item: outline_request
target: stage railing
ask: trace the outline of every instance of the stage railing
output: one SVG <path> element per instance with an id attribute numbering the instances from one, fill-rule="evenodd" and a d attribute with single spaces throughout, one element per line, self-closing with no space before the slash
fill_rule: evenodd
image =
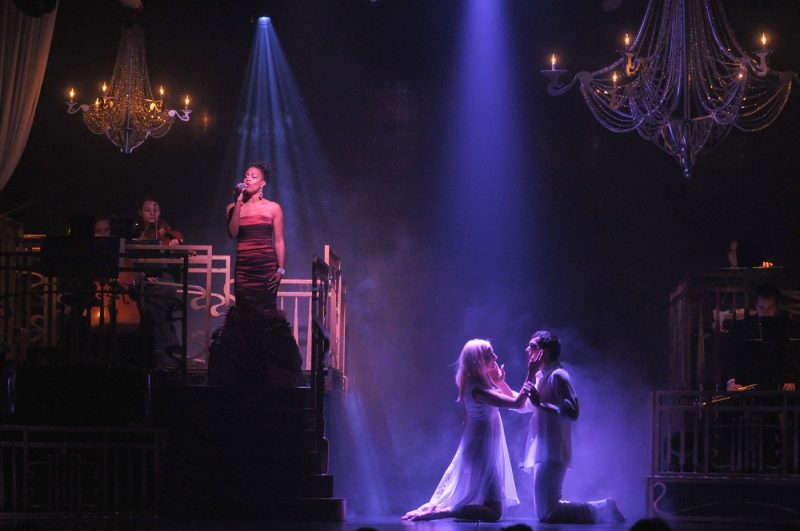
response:
<path id="1" fill-rule="evenodd" d="M 114 515 L 123 514 L 153 514 L 158 512 L 159 450 L 159 431 L 146 428 L 97 428 L 22 426 L 1 426 L 0 431 L 0 468 L 4 485 L 0 489 L 0 515 L 17 518 L 29 515 L 41 516 L 86 513 Z"/>
<path id="2" fill-rule="evenodd" d="M 346 305 L 345 301 L 346 287 L 342 270 L 341 258 L 332 250 L 330 246 L 326 245 L 324 251 L 324 263 L 328 265 L 329 280 L 327 284 L 327 304 L 325 325 L 327 329 L 330 342 L 329 348 L 330 352 L 329 367 L 333 370 L 339 372 L 344 379 L 345 389 L 347 385 L 346 368 L 346 342 L 347 320 Z"/>
<path id="3" fill-rule="evenodd" d="M 207 354 L 213 332 L 214 318 L 224 315 L 226 309 L 232 302 L 231 287 L 232 283 L 230 257 L 226 255 L 214 255 L 211 245 L 176 245 L 172 246 L 156 245 L 128 244 L 122 259 L 145 260 L 154 267 L 177 265 L 179 260 L 169 254 L 179 252 L 188 254 L 188 281 L 186 286 L 187 294 L 187 325 L 184 339 L 187 345 L 187 356 L 191 359 L 204 358 Z M 177 295 L 183 295 L 184 286 L 182 282 L 165 282 L 161 281 L 157 283 L 175 288 Z M 135 271 L 141 269 L 132 264 L 126 270 Z M 148 257 L 143 259 L 141 253 L 148 253 Z M 163 252 L 163 256 L 153 256 L 158 254 Z"/>
<path id="4" fill-rule="evenodd" d="M 324 323 L 330 342 L 330 353 L 327 367 L 343 376 L 346 384 L 346 289 L 340 257 L 327 244 L 324 249 L 324 257 L 322 261 L 328 268 L 326 273 L 327 278 L 324 284 L 327 294 L 324 300 Z M 312 284 L 314 279 L 283 279 L 278 294 L 278 308 L 284 311 L 292 326 L 294 336 L 303 355 L 303 370 L 312 371 L 313 347 L 312 343 L 313 331 Z M 315 263 L 320 260 L 315 257 Z"/>
<path id="5" fill-rule="evenodd" d="M 800 393 L 769 391 L 746 391 L 719 393 L 701 392 L 661 391 L 654 394 L 653 419 L 652 471 L 654 475 L 707 476 L 772 477 L 776 476 L 800 478 Z"/>
<path id="6" fill-rule="evenodd" d="M 158 279 L 151 281 L 174 289 L 177 296 L 186 298 L 187 307 L 182 331 L 188 361 L 206 359 L 213 332 L 220 325 L 228 308 L 235 303 L 232 259 L 227 255 L 215 255 L 210 245 L 181 245 L 173 246 L 133 244 L 126 245 L 120 256 L 120 273 L 144 274 L 161 268 L 184 267 L 183 262 L 187 262 L 185 275 L 180 282 L 168 282 Z M 24 361 L 32 350 L 52 351 L 58 348 L 64 332 L 59 327 L 66 306 L 59 280 L 41 273 L 41 235 L 27 237 L 17 251 L 0 253 L 0 356 L 9 361 Z M 346 288 L 339 256 L 326 244 L 324 251 L 324 261 L 329 267 L 326 325 L 331 341 L 329 368 L 344 377 L 346 369 Z M 312 368 L 312 336 L 311 279 L 287 279 L 282 281 L 278 294 L 278 307 L 286 313 L 302 355 L 304 371 Z M 116 284 L 99 279 L 93 303 L 103 313 L 103 295 L 121 293 Z M 104 319 L 100 316 L 101 329 Z"/>

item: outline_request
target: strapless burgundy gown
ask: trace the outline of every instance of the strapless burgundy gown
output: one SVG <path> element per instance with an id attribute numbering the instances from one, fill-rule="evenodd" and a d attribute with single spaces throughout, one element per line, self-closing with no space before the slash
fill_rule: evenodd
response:
<path id="1" fill-rule="evenodd" d="M 277 256 L 274 246 L 273 227 L 271 220 L 265 216 L 258 215 L 241 218 L 237 242 L 237 255 L 235 277 L 235 295 L 237 305 L 246 305 L 264 309 L 275 309 L 277 300 L 275 292 L 270 291 L 267 287 L 267 276 L 278 269 Z"/>

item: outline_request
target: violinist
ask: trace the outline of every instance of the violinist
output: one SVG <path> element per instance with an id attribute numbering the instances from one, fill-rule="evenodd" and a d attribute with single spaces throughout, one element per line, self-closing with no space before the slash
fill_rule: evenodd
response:
<path id="1" fill-rule="evenodd" d="M 94 234 L 97 237 L 108 237 L 112 236 L 112 226 L 111 219 L 107 217 L 100 217 L 95 219 Z"/>
<path id="2" fill-rule="evenodd" d="M 175 285 L 180 281 L 180 273 L 166 268 L 162 271 L 148 272 L 138 284 L 139 307 L 142 319 L 140 332 L 142 341 L 145 366 L 158 369 L 177 369 L 181 367 L 181 347 L 174 324 L 174 315 L 182 302 Z M 139 242 L 173 246 L 183 244 L 183 234 L 161 218 L 160 206 L 157 200 L 147 195 L 142 202 L 138 212 L 140 219 L 134 226 L 133 235 Z"/>
<path id="3" fill-rule="evenodd" d="M 145 197 L 138 212 L 140 218 L 134 227 L 134 238 L 141 240 L 147 240 L 151 241 L 158 240 L 161 245 L 177 245 L 183 243 L 183 236 L 181 232 L 171 227 L 169 223 L 164 220 L 160 217 L 161 212 L 159 203 L 150 197 Z"/>

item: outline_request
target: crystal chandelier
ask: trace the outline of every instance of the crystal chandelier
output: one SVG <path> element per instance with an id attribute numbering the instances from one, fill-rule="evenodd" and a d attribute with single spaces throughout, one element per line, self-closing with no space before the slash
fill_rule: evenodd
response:
<path id="1" fill-rule="evenodd" d="M 767 36 L 762 34 L 760 49 L 749 55 L 738 43 L 719 0 L 650 0 L 638 33 L 632 42 L 627 34 L 620 59 L 594 72 L 581 71 L 566 85 L 559 80 L 566 71 L 557 69 L 555 54 L 551 58 L 551 69 L 541 71 L 549 78 L 548 91 L 549 95 L 563 95 L 577 82 L 585 100 L 595 118 L 608 130 L 619 133 L 637 131 L 641 137 L 654 143 L 676 159 L 688 177 L 699 153 L 713 149 L 724 139 L 733 126 L 749 133 L 770 126 L 781 112 L 788 98 L 796 73 L 788 71 L 775 71 L 768 67 L 767 58 L 771 52 L 767 47 Z"/>
<path id="2" fill-rule="evenodd" d="M 84 121 L 90 131 L 96 134 L 103 134 L 124 153 L 129 154 L 149 137 L 160 138 L 168 132 L 175 118 L 188 123 L 190 118 L 189 99 L 188 94 L 184 100 L 184 108 L 179 110 L 165 110 L 163 86 L 159 92 L 159 97 L 155 99 L 150 85 L 145 54 L 144 34 L 140 24 L 133 23 L 123 29 L 114 69 L 109 86 L 103 83 L 101 96 L 97 98 L 93 104 L 79 104 L 74 101 L 75 95 L 74 89 L 70 89 L 67 111 L 72 114 L 82 110 Z"/>

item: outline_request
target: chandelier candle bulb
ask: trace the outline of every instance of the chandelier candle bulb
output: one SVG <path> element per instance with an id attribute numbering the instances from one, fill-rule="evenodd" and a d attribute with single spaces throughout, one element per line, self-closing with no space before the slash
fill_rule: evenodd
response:
<path id="1" fill-rule="evenodd" d="M 767 49 L 768 38 L 766 34 L 762 32 L 760 39 L 761 48 L 755 51 L 755 55 L 759 58 L 754 70 L 758 77 L 764 77 L 770 72 L 767 59 L 773 50 Z"/>
<path id="2" fill-rule="evenodd" d="M 756 32 L 754 37 L 760 37 L 762 49 L 747 53 L 739 44 L 723 10 L 723 2 L 704 0 L 649 0 L 637 34 L 622 35 L 626 48 L 611 64 L 577 72 L 567 83 L 561 83 L 559 77 L 568 72 L 555 69 L 555 58 L 551 69 L 540 71 L 548 80 L 547 93 L 554 96 L 564 95 L 576 84 L 592 115 L 603 127 L 615 133 L 637 133 L 673 157 L 682 169 L 684 176 L 689 177 L 699 155 L 712 149 L 722 142 L 732 127 L 747 132 L 760 131 L 773 123 L 784 108 L 797 74 L 790 71 L 775 71 L 768 66 L 768 58 L 772 51 L 766 46 L 774 46 L 766 32 Z M 614 87 L 614 70 L 624 66 L 624 79 Z"/>
<path id="3" fill-rule="evenodd" d="M 75 92 L 74 88 L 70 88 L 69 91 L 69 103 L 74 103 Z"/>
<path id="4" fill-rule="evenodd" d="M 70 88 L 70 100 L 67 106 L 67 113 L 74 114 L 82 110 L 83 122 L 93 134 L 103 135 L 124 154 L 129 154 L 149 138 L 161 138 L 169 131 L 175 119 L 185 122 L 189 121 L 191 112 L 188 108 L 178 109 L 167 109 L 164 103 L 165 89 L 163 85 L 158 86 L 158 91 L 155 95 L 148 78 L 143 29 L 136 21 L 123 29 L 112 75 L 109 82 L 103 81 L 101 85 L 102 92 L 93 104 L 78 105 L 74 100 L 74 89 Z M 187 93 L 186 100 L 187 107 L 189 99 Z"/>
<path id="5" fill-rule="evenodd" d="M 551 71 L 555 71 L 557 62 L 555 54 L 552 54 L 551 59 Z"/>
<path id="6" fill-rule="evenodd" d="M 188 109 L 189 107 L 190 99 L 188 94 L 187 94 L 184 100 L 184 109 Z"/>

